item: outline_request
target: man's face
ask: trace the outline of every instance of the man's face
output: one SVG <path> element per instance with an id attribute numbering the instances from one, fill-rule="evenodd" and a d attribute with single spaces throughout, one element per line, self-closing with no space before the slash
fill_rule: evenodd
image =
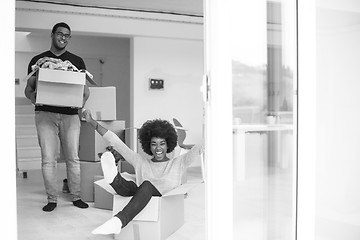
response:
<path id="1" fill-rule="evenodd" d="M 70 32 L 67 28 L 62 27 L 58 27 L 55 32 L 51 35 L 52 41 L 52 45 L 58 50 L 63 50 L 67 46 L 68 42 L 71 37 Z"/>

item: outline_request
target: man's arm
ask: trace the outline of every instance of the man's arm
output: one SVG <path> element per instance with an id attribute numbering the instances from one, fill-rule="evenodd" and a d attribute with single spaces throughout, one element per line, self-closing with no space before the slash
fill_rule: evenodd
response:
<path id="1" fill-rule="evenodd" d="M 90 95 L 90 93 L 89 89 L 87 85 L 87 83 L 85 83 L 84 88 L 83 97 L 83 101 L 82 108 L 83 108 Z M 79 61 L 77 65 L 75 66 L 80 70 L 86 70 L 86 66 L 84 60 L 82 58 L 78 56 L 79 57 Z M 86 77 L 86 72 L 85 75 Z"/>
<path id="2" fill-rule="evenodd" d="M 36 100 L 36 78 L 35 76 L 31 76 L 27 81 L 27 84 L 25 88 L 24 93 L 27 98 L 31 100 L 31 101 L 35 106 Z"/>
<path id="3" fill-rule="evenodd" d="M 82 106 L 83 108 L 90 95 L 90 92 L 88 87 L 85 83 L 84 87 L 83 100 L 83 104 Z"/>

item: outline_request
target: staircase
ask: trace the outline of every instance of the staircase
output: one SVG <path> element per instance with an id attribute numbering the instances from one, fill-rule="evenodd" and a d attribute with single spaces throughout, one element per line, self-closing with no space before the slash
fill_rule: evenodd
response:
<path id="1" fill-rule="evenodd" d="M 38 144 L 37 133 L 36 131 L 34 107 L 28 99 L 24 98 L 16 97 L 15 102 L 15 116 L 16 138 L 16 160 L 17 170 L 25 172 L 32 169 L 41 169 L 41 155 L 40 148 Z"/>

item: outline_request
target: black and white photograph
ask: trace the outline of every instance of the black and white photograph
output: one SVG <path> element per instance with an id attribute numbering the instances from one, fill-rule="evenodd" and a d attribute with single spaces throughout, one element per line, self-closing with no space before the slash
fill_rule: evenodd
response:
<path id="1" fill-rule="evenodd" d="M 360 70 L 360 2 L 355 0 L 61 0 L 8 0 L 1 9 L 2 31 L 3 111 L 2 119 L 3 191 L 0 204 L 4 239 L 15 240 L 220 240 L 360 240 L 360 196 L 356 190 L 360 181 L 360 149 L 357 144 L 360 133 L 358 106 L 360 99 L 358 92 Z"/>

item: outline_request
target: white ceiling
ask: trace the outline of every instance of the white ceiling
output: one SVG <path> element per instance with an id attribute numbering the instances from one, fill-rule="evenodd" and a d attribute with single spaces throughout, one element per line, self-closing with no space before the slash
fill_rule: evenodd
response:
<path id="1" fill-rule="evenodd" d="M 203 0 L 15 0 L 18 1 L 43 2 L 49 3 L 82 6 L 99 7 L 105 8 L 124 9 L 143 11 L 151 11 L 187 15 L 203 16 Z M 321 12 L 325 9 L 330 12 L 338 12 L 339 18 L 325 18 L 328 20 L 320 24 L 324 27 L 333 26 L 343 27 L 345 26 L 352 27 L 350 26 L 360 25 L 360 0 L 316 0 L 316 5 Z M 271 0 L 274 1 L 278 0 Z"/>
<path id="2" fill-rule="evenodd" d="M 168 13 L 190 15 L 203 16 L 203 0 L 16 0 L 19 1 L 24 1 L 52 3 L 71 5 L 76 5 L 96 7 L 112 8 L 127 9 L 143 11 L 149 11 L 164 12 Z"/>

